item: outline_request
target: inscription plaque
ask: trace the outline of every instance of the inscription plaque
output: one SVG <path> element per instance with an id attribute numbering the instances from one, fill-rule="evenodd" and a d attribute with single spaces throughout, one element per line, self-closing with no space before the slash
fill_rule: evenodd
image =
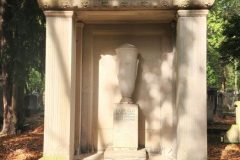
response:
<path id="1" fill-rule="evenodd" d="M 135 104 L 116 104 L 115 108 L 114 109 L 114 113 L 113 117 L 114 123 L 113 144 L 114 151 L 115 150 L 122 150 L 126 149 L 131 150 L 137 150 L 138 146 L 138 106 Z"/>
<path id="2" fill-rule="evenodd" d="M 136 112 L 136 110 L 132 108 L 122 108 L 118 107 L 120 108 L 116 108 L 114 115 L 115 121 L 134 121 L 136 118 L 135 110 Z"/>

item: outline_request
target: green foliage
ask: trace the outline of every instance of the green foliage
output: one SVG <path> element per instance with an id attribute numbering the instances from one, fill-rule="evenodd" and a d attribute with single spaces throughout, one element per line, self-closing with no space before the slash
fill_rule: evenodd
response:
<path id="1" fill-rule="evenodd" d="M 44 90 L 44 80 L 42 74 L 38 71 L 33 68 L 32 68 L 28 76 L 27 83 L 26 82 L 26 87 L 27 93 L 31 93 L 31 94 L 35 93 L 39 93 L 42 94 Z"/>
<path id="2" fill-rule="evenodd" d="M 208 86 L 220 88 L 221 86 L 221 82 L 223 78 L 221 72 L 222 74 L 222 65 L 220 60 L 220 56 L 218 50 L 221 44 L 224 39 L 223 32 L 223 27 L 226 22 L 223 18 L 222 16 L 222 12 L 223 12 L 220 7 L 222 1 L 217 1 L 214 7 L 211 11 L 208 16 L 208 52 L 207 59 L 208 57 L 207 71 L 207 80 Z"/>
<path id="3" fill-rule="evenodd" d="M 207 82 L 208 86 L 219 88 L 220 88 L 220 87 L 219 83 L 220 85 L 219 73 L 217 72 L 218 70 L 214 68 L 213 69 L 211 65 L 207 65 Z"/>
<path id="4" fill-rule="evenodd" d="M 226 25 L 225 23 L 225 28 L 223 34 L 225 37 L 225 38 L 220 48 L 220 52 L 222 56 L 222 57 L 226 62 L 227 63 L 233 63 L 235 59 L 239 60 L 240 58 L 240 14 L 235 14 L 231 16 Z"/>
<path id="5" fill-rule="evenodd" d="M 226 88 L 229 89 L 234 89 L 234 66 L 231 64 L 229 64 L 225 66 L 225 75 L 228 79 L 226 82 Z"/>
<path id="6" fill-rule="evenodd" d="M 234 89 L 234 76 L 236 76 L 234 68 L 234 62 L 239 61 L 240 51 L 239 45 L 240 43 L 239 38 L 240 40 L 239 32 L 240 34 L 240 20 L 239 16 L 240 10 L 240 0 L 227 0 L 229 1 L 221 0 L 216 0 L 214 6 L 210 12 L 208 18 L 208 55 L 207 78 L 208 86 L 216 87 L 219 88 L 225 86 L 221 89 L 227 89 L 225 88 Z"/>

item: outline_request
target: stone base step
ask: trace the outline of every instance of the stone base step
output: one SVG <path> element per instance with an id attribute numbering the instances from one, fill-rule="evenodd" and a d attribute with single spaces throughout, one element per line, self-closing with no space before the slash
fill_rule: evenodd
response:
<path id="1" fill-rule="evenodd" d="M 108 149 L 104 152 L 104 160 L 147 160 L 147 154 L 146 149 L 134 150 L 114 150 L 110 148 Z"/>
<path id="2" fill-rule="evenodd" d="M 96 153 L 86 154 L 82 154 L 78 156 L 75 157 L 75 160 L 103 160 L 104 156 L 104 152 L 98 152 Z"/>
<path id="3" fill-rule="evenodd" d="M 107 160 L 105 159 L 104 159 L 104 155 L 109 154 L 108 156 L 115 156 L 113 155 L 117 154 L 117 156 L 119 156 L 125 154 L 125 152 L 122 153 L 111 153 L 111 151 L 109 152 L 100 152 L 88 154 L 83 154 L 75 157 L 75 160 Z M 145 159 L 143 160 L 165 160 L 167 159 L 162 156 L 163 155 L 157 154 L 151 154 L 147 156 L 146 151 L 145 153 L 143 152 L 145 149 L 142 150 L 141 149 L 139 153 L 136 153 L 143 156 L 139 156 L 143 158 L 145 157 L 143 157 L 144 153 L 146 155 Z M 123 160 L 121 156 L 119 159 L 122 160 Z M 131 160 L 133 159 L 128 159 Z M 173 160 L 175 159 L 170 159 Z M 137 160 L 139 160 L 138 158 Z"/>

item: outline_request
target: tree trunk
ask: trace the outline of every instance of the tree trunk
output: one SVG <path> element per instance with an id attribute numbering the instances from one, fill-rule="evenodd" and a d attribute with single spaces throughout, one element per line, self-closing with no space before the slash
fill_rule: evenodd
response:
<path id="1" fill-rule="evenodd" d="M 24 100 L 24 86 L 23 84 L 18 82 L 18 83 L 13 84 L 13 89 L 12 100 L 12 104 L 13 110 L 16 116 L 16 123 L 15 121 L 16 128 L 17 130 L 22 128 L 24 121 L 25 114 L 23 113 L 25 113 Z"/>
<path id="2" fill-rule="evenodd" d="M 12 87 L 12 93 L 10 97 L 8 92 L 11 91 L 11 89 L 7 83 L 6 81 L 3 85 L 3 101 L 4 105 L 3 112 L 4 112 L 3 117 L 3 127 L 1 133 L 1 134 L 5 134 L 9 135 L 16 134 L 17 129 L 22 127 L 24 122 L 24 86 L 17 83 L 13 83 Z"/>
<path id="3" fill-rule="evenodd" d="M 226 70 L 225 65 L 222 71 L 222 75 L 221 84 L 221 91 L 225 92 L 226 90 Z"/>
<path id="4" fill-rule="evenodd" d="M 239 61 L 235 60 L 234 65 L 234 89 L 236 96 L 238 93 L 238 69 L 237 71 L 238 62 Z"/>
<path id="5" fill-rule="evenodd" d="M 5 76 L 4 78 L 4 73 L 2 74 L 3 76 L 3 125 L 2 129 L 1 134 L 7 134 L 7 131 L 9 127 L 9 122 L 10 118 L 8 117 L 10 117 L 9 112 L 9 106 L 7 92 L 7 81 Z"/>
<path id="6" fill-rule="evenodd" d="M 3 80 L 3 125 L 2 129 L 1 134 L 5 134 L 9 135 L 14 134 L 16 133 L 15 122 L 16 122 L 16 118 L 15 113 L 11 104 L 10 95 L 11 95 L 10 91 L 11 91 L 10 87 L 11 88 L 9 84 L 7 75 L 4 68 L 3 66 L 2 71 L 4 79 Z"/>

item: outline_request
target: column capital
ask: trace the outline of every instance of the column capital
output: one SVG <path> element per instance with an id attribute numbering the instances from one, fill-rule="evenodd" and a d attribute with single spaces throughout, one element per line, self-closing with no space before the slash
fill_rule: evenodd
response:
<path id="1" fill-rule="evenodd" d="M 75 17 L 75 12 L 73 11 L 44 11 L 45 16 L 48 17 Z"/>
<path id="2" fill-rule="evenodd" d="M 209 10 L 205 9 L 206 10 L 178 10 L 177 13 L 178 17 L 203 17 L 208 15 Z"/>

